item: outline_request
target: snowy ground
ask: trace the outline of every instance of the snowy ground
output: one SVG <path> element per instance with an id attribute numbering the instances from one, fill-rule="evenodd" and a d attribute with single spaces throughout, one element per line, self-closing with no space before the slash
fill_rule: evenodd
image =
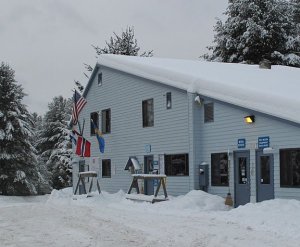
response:
<path id="1" fill-rule="evenodd" d="M 70 247 L 99 246 L 214 246 L 249 246 L 296 247 L 300 246 L 300 201 L 292 200 L 274 200 L 261 203 L 247 205 L 236 209 L 228 210 L 225 206 L 222 198 L 199 191 L 192 191 L 184 196 L 171 198 L 169 202 L 162 202 L 154 204 L 137 202 L 126 200 L 123 192 L 112 194 L 104 193 L 100 196 L 96 194 L 92 197 L 79 196 L 73 197 L 70 188 L 62 191 L 53 191 L 50 196 L 30 197 L 8 197 L 0 196 L 0 246 L 7 247 L 17 246 L 28 247 L 53 246 L 57 247 L 66 246 Z"/>

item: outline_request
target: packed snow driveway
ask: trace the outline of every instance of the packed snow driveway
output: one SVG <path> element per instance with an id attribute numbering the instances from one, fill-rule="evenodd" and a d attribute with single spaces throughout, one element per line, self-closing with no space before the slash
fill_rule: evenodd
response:
<path id="1" fill-rule="evenodd" d="M 142 246 L 144 240 L 139 237 L 137 232 L 133 230 L 129 231 L 117 222 L 93 216 L 93 212 L 86 208 L 62 207 L 54 207 L 54 205 L 31 203 L 18 206 L 2 207 L 0 215 L 0 247 L 17 246 L 23 247 L 48 246 L 52 247 L 67 246 L 79 247 L 88 246 L 116 246 L 119 241 L 125 246 Z"/>
<path id="2" fill-rule="evenodd" d="M 73 197 L 70 190 L 54 191 L 50 196 L 37 197 L 33 198 L 0 197 L 0 246 L 18 246 L 22 247 L 53 246 L 57 247 L 64 246 L 80 247 L 85 246 L 202 246 L 268 246 L 276 247 L 283 246 L 299 246 L 300 238 L 299 234 L 300 230 L 300 202 L 293 200 L 275 200 L 257 204 L 250 204 L 237 209 L 229 210 L 225 207 L 222 198 L 210 195 L 200 191 L 193 191 L 184 196 L 173 198 L 169 201 L 155 204 L 133 202 L 125 199 L 124 193 L 109 194 L 105 193 L 89 198 L 82 196 Z"/>

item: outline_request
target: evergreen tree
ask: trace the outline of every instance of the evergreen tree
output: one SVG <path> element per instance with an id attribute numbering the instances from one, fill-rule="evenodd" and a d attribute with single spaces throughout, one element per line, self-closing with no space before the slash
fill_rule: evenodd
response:
<path id="1" fill-rule="evenodd" d="M 67 100 L 62 97 L 63 96 L 59 96 L 54 98 L 52 102 L 48 106 L 49 110 L 45 115 L 43 123 L 43 128 L 40 134 L 38 146 L 39 153 L 46 164 L 48 170 L 50 174 L 52 188 L 59 189 L 66 187 L 71 186 L 72 180 L 71 156 L 72 152 L 72 148 L 69 139 L 68 121 L 71 113 L 71 107 L 72 103 L 71 100 Z"/>
<path id="2" fill-rule="evenodd" d="M 106 41 L 106 47 L 102 48 L 100 48 L 97 46 L 93 46 L 96 51 L 97 55 L 106 54 L 116 54 L 120 55 L 137 56 L 139 55 L 140 48 L 137 43 L 137 39 L 135 38 L 134 29 L 133 27 L 127 27 L 125 31 L 123 31 L 121 35 L 119 35 L 114 32 L 114 35 L 111 37 L 109 42 Z M 139 56 L 153 56 L 153 51 L 145 51 Z"/>
<path id="3" fill-rule="evenodd" d="M 35 185 L 37 182 L 38 172 L 36 168 L 36 162 L 35 149 L 31 143 L 31 138 L 33 134 L 31 117 L 22 101 L 22 100 L 25 95 L 21 86 L 16 83 L 14 76 L 14 70 L 4 63 L 1 63 L 0 68 L 0 193 L 4 195 L 29 195 L 38 194 Z"/>
<path id="4" fill-rule="evenodd" d="M 294 7 L 294 21 L 298 24 L 298 28 L 299 28 L 300 20 L 300 0 L 293 0 L 291 1 Z"/>
<path id="5" fill-rule="evenodd" d="M 294 9 L 294 20 L 295 24 L 294 31 L 294 37 L 295 37 L 293 41 L 293 46 L 298 48 L 299 49 L 295 49 L 298 55 L 300 56 L 300 0 L 292 0 L 292 4 Z"/>
<path id="6" fill-rule="evenodd" d="M 50 173 L 48 172 L 46 164 L 40 155 L 39 156 L 37 152 L 37 162 L 38 178 L 37 182 L 36 187 L 38 194 L 45 194 L 50 193 L 52 188 L 51 187 L 49 181 L 50 177 Z M 40 136 L 43 129 L 43 120 L 41 115 L 40 117 L 37 113 L 33 113 L 32 115 L 33 127 L 34 133 L 32 138 L 32 142 L 35 148 L 38 149 L 39 139 Z"/>
<path id="7" fill-rule="evenodd" d="M 224 24 L 221 20 L 218 20 L 214 29 L 216 33 L 214 40 L 215 45 L 208 48 L 212 51 L 212 55 L 203 55 L 208 61 L 217 61 L 237 63 L 252 63 L 257 64 L 264 59 L 268 59 L 274 64 L 279 64 L 300 67 L 300 57 L 298 53 L 300 49 L 297 36 L 294 9 L 295 9 L 289 0 L 237 0 L 230 1 L 226 12 L 225 13 L 228 17 Z"/>
<path id="8" fill-rule="evenodd" d="M 137 39 L 135 38 L 134 27 L 127 27 L 125 31 L 122 31 L 121 35 L 118 34 L 114 32 L 112 37 L 111 37 L 109 41 L 106 41 L 106 47 L 102 48 L 93 45 L 91 46 L 95 49 L 97 56 L 98 56 L 102 54 L 113 54 L 122 55 L 135 56 L 152 57 L 153 55 L 153 50 L 149 51 L 145 51 L 140 54 L 139 55 L 140 48 L 137 43 Z M 89 64 L 84 63 L 85 68 L 87 72 L 83 74 L 88 78 L 93 69 L 92 66 L 88 65 Z M 75 80 L 75 84 L 79 91 L 83 93 L 84 87 L 78 80 L 77 80 Z"/>

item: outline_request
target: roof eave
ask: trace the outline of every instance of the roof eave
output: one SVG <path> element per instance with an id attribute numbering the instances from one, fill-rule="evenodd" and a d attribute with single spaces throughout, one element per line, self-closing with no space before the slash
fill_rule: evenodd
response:
<path id="1" fill-rule="evenodd" d="M 97 61 L 96 65 L 95 65 L 91 75 L 85 88 L 82 96 L 85 98 L 86 98 L 86 96 L 91 86 L 94 79 L 97 74 L 98 71 L 100 67 L 100 65 Z"/>

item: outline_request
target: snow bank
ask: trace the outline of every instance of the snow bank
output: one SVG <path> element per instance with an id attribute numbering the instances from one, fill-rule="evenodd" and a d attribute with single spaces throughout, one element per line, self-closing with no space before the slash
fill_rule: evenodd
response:
<path id="1" fill-rule="evenodd" d="M 181 212 L 184 211 L 194 212 L 213 211 L 228 210 L 228 207 L 224 205 L 224 198 L 215 195 L 209 194 L 203 191 L 197 190 L 193 190 L 191 191 L 185 195 L 170 198 L 170 200 L 165 202 L 159 203 L 153 205 L 155 208 L 166 209 L 167 211 L 172 210 L 177 210 Z"/>
<path id="2" fill-rule="evenodd" d="M 179 244 L 173 246 L 199 246 L 204 243 L 212 243 L 203 246 L 253 246 L 299 246 L 300 238 L 300 201 L 292 200 L 277 199 L 258 203 L 252 203 L 230 210 L 224 205 L 224 198 L 201 191 L 191 191 L 185 195 L 170 198 L 170 200 L 153 204 L 146 202 L 139 202 L 127 200 L 123 191 L 112 193 L 102 192 L 100 195 L 96 192 L 91 193 L 92 197 L 86 197 L 86 195 L 73 195 L 72 187 L 61 190 L 53 190 L 50 196 L 30 197 L 10 197 L 0 196 L 0 211 L 7 210 L 15 217 L 16 207 L 25 208 L 24 212 L 17 211 L 23 217 L 28 217 L 28 212 L 34 212 L 31 217 L 43 216 L 43 218 L 31 222 L 38 227 L 45 222 L 44 216 L 47 216 L 53 226 L 62 220 L 64 225 L 69 225 L 72 233 L 74 226 L 79 232 L 88 230 L 92 232 L 99 227 L 103 230 L 108 228 L 107 236 L 122 231 L 119 229 L 127 229 L 123 234 L 128 234 L 128 229 L 135 234 L 145 234 L 150 244 L 153 239 L 171 239 Z M 192 240 L 182 243 L 182 235 L 187 240 Z M 35 200 L 41 204 L 27 203 Z M 46 203 L 40 200 L 49 198 Z M 60 217 L 66 213 L 69 217 Z M 163 245 L 161 241 L 154 245 Z M 40 210 L 39 215 L 35 211 Z"/>
<path id="3" fill-rule="evenodd" d="M 194 190 L 184 195 L 176 197 L 170 197 L 168 201 L 161 202 L 152 204 L 148 202 L 142 202 L 127 200 L 123 191 L 111 194 L 103 191 L 100 196 L 97 192 L 93 192 L 91 197 L 87 198 L 86 195 L 79 195 L 73 196 L 71 187 L 60 191 L 53 190 L 49 198 L 48 203 L 61 205 L 65 205 L 69 207 L 74 207 L 75 205 L 87 207 L 96 214 L 101 214 L 103 207 L 111 213 L 115 212 L 127 214 L 136 217 L 136 215 L 142 215 L 150 217 L 162 217 L 167 216 L 172 218 L 180 216 L 185 217 L 201 218 L 206 217 L 212 217 L 223 222 L 238 224 L 246 229 L 260 231 L 272 232 L 278 235 L 292 238 L 300 240 L 299 231 L 300 233 L 300 201 L 294 200 L 277 199 L 266 201 L 259 203 L 252 203 L 230 210 L 224 203 L 224 198 L 198 190 Z"/>
<path id="4" fill-rule="evenodd" d="M 300 201 L 294 200 L 276 199 L 257 203 L 250 203 L 232 210 L 226 215 L 227 219 L 234 222 L 238 222 L 254 229 L 258 229 L 276 232 L 286 236 L 299 238 L 300 228 Z"/>
<path id="5" fill-rule="evenodd" d="M 224 205 L 224 198 L 198 190 L 191 191 L 185 195 L 174 197 L 169 197 L 168 201 L 161 202 L 152 204 L 148 202 L 139 202 L 125 199 L 125 192 L 121 190 L 116 193 L 108 193 L 104 191 L 99 195 L 98 192 L 92 192 L 91 197 L 87 198 L 86 195 L 73 195 L 72 188 L 68 188 L 61 190 L 53 190 L 48 200 L 48 203 L 56 203 L 60 204 L 65 203 L 74 203 L 82 205 L 95 206 L 108 206 L 116 209 L 140 212 L 150 212 L 162 214 L 189 214 L 212 211 L 228 210 L 228 207 Z"/>
<path id="6" fill-rule="evenodd" d="M 62 199 L 71 198 L 73 194 L 73 190 L 72 187 L 68 187 L 70 188 L 66 188 L 61 190 L 55 190 L 57 189 L 52 190 L 51 194 L 48 200 L 49 201 L 54 201 Z"/>

